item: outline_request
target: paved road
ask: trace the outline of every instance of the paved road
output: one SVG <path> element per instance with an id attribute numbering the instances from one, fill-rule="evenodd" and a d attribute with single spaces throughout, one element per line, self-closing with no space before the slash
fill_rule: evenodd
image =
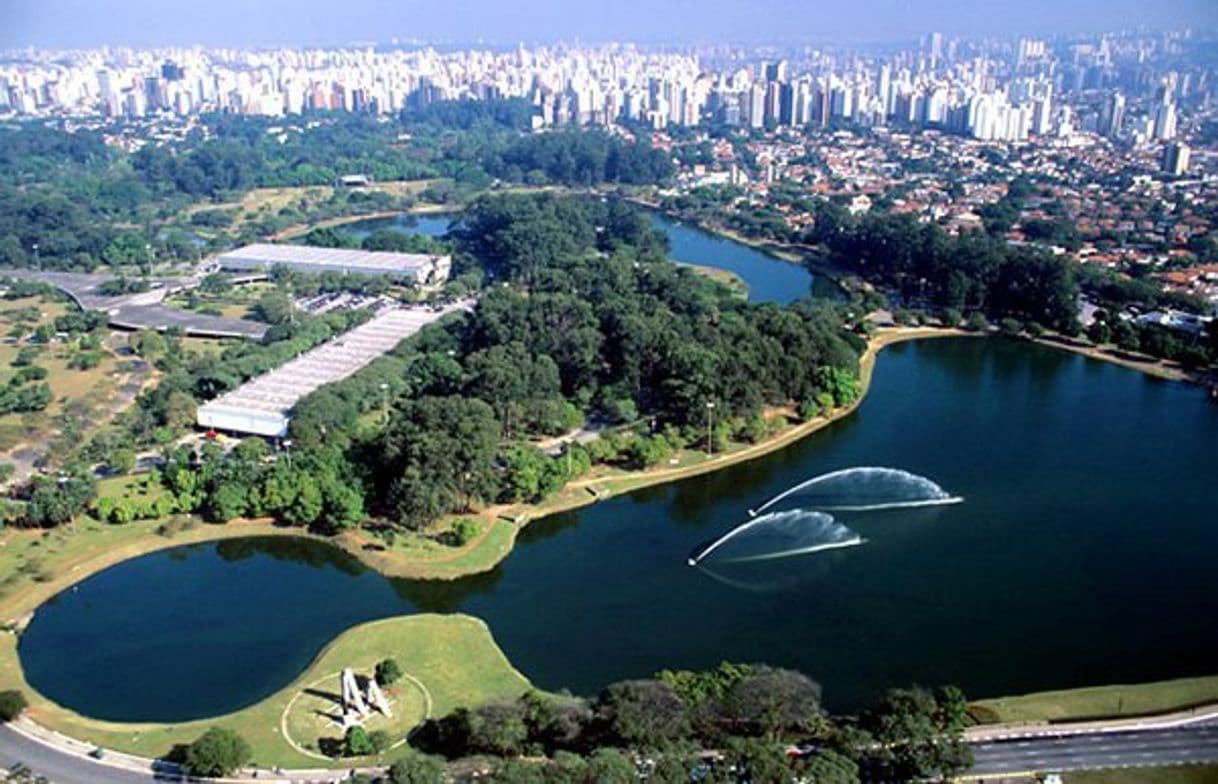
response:
<path id="1" fill-rule="evenodd" d="M 94 760 L 80 758 L 29 740 L 6 726 L 0 725 L 0 770 L 7 770 L 17 764 L 23 764 L 35 773 L 45 777 L 55 784 L 95 784 L 102 781 L 108 784 L 145 784 L 157 780 L 152 774 L 139 774 L 109 767 L 104 767 Z"/>
<path id="2" fill-rule="evenodd" d="M 1118 732 L 1100 732 L 1059 737 L 1038 737 L 974 743 L 975 764 L 968 777 L 973 779 L 1015 773 L 1154 766 L 1205 762 L 1218 763 L 1218 721 L 1169 728 Z M 164 774 L 140 773 L 104 766 L 98 762 L 43 745 L 0 724 L 0 771 L 21 762 L 38 774 L 45 776 L 55 784 L 147 784 L 154 781 L 179 781 L 180 777 L 168 771 Z M 343 777 L 338 772 L 310 779 Z"/>
<path id="3" fill-rule="evenodd" d="M 970 776 L 1033 771 L 1053 771 L 1163 765 L 1202 762 L 1218 762 L 1218 722 L 1169 728 L 1134 731 L 1095 733 L 1062 737 L 1028 738 L 978 743 L 973 745 L 975 764 Z"/>

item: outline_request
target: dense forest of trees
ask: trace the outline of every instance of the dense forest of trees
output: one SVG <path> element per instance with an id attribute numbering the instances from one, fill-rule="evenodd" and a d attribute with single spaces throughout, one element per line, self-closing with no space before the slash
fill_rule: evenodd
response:
<path id="1" fill-rule="evenodd" d="M 865 278 L 895 290 L 904 301 L 959 312 L 980 312 L 993 319 L 1012 318 L 1073 334 L 1078 331 L 1077 308 L 1078 287 L 1073 262 L 1032 247 L 1016 247 L 982 233 L 967 232 L 953 238 L 935 224 L 919 224 L 912 216 L 870 212 L 858 218 L 846 216 L 842 210 L 822 209 L 808 239 L 823 244 L 840 264 L 860 272 Z"/>

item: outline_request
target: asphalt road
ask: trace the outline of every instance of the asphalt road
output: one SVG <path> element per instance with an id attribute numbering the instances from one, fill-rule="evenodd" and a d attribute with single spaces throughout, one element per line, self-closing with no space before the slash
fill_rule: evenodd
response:
<path id="1" fill-rule="evenodd" d="M 968 772 L 972 778 L 1013 773 L 1156 766 L 1205 762 L 1218 763 L 1218 723 L 1209 723 L 1162 729 L 995 741 L 974 744 L 975 766 Z M 0 771 L 20 763 L 57 784 L 147 784 L 154 781 L 180 781 L 175 774 L 161 775 L 136 773 L 107 766 L 44 746 L 0 725 Z"/>
<path id="2" fill-rule="evenodd" d="M 152 774 L 139 774 L 101 765 L 95 761 L 70 755 L 28 739 L 6 726 L 0 725 L 0 770 L 8 770 L 18 764 L 22 764 L 36 774 L 44 776 L 55 784 L 112 784 L 145 784 L 157 780 Z"/>
<path id="3" fill-rule="evenodd" d="M 1161 729 L 1099 733 L 1061 737 L 1030 738 L 985 742 L 972 745 L 976 764 L 969 772 L 972 776 L 1033 771 L 1053 771 L 1152 766 L 1204 762 L 1218 763 L 1218 724 L 1208 723 Z"/>

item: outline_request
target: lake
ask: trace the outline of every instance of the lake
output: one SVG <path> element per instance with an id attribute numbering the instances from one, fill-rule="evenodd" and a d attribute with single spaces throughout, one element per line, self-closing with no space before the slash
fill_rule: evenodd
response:
<path id="1" fill-rule="evenodd" d="M 539 687 L 593 694 L 611 680 L 649 675 L 662 668 L 704 668 L 728 659 L 798 668 L 822 683 L 830 709 L 854 710 L 891 685 L 956 683 L 974 698 L 1078 686 L 1212 674 L 1218 641 L 1218 592 L 1214 574 L 1218 410 L 1200 389 L 1043 347 L 996 338 L 951 338 L 896 345 L 880 354 L 871 390 L 856 413 L 777 453 L 718 472 L 636 492 L 528 525 L 511 555 L 491 573 L 447 583 L 387 579 L 325 545 L 301 540 L 251 539 L 183 547 L 134 559 L 88 578 L 40 608 L 19 644 L 30 685 L 65 707 L 103 719 L 172 721 L 220 714 L 266 697 L 290 682 L 337 633 L 364 620 L 414 612 L 465 612 L 483 618 L 512 662 Z M 868 541 L 859 546 L 752 564 L 689 568 L 685 559 L 695 549 L 747 519 L 748 509 L 809 477 L 851 466 L 890 466 L 928 477 L 965 501 L 953 506 L 834 514 Z"/>

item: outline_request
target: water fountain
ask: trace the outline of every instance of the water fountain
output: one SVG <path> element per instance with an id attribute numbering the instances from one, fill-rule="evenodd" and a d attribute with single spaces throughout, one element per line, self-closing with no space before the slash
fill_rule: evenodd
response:
<path id="1" fill-rule="evenodd" d="M 879 467 L 854 467 L 823 474 L 796 485 L 775 496 L 750 513 L 753 517 L 784 500 L 793 498 L 799 501 L 800 508 L 833 511 L 867 511 L 953 504 L 962 502 L 963 498 L 951 495 L 930 479 L 899 469 Z"/>
<path id="2" fill-rule="evenodd" d="M 856 533 L 825 513 L 798 509 L 776 512 L 753 518 L 737 526 L 690 557 L 687 563 L 693 567 L 717 551 L 716 560 L 722 563 L 737 563 L 775 559 L 862 544 L 864 540 Z"/>
<path id="3" fill-rule="evenodd" d="M 750 519 L 734 527 L 721 537 L 702 547 L 687 559 L 688 566 L 696 566 L 713 554 L 718 563 L 736 563 L 769 560 L 859 545 L 866 540 L 826 512 L 857 512 L 945 505 L 959 503 L 964 499 L 950 494 L 930 479 L 899 469 L 879 467 L 854 467 L 824 474 L 795 485 L 770 499 L 755 510 L 749 510 Z M 769 512 L 765 510 L 789 499 L 798 502 L 798 508 Z"/>

